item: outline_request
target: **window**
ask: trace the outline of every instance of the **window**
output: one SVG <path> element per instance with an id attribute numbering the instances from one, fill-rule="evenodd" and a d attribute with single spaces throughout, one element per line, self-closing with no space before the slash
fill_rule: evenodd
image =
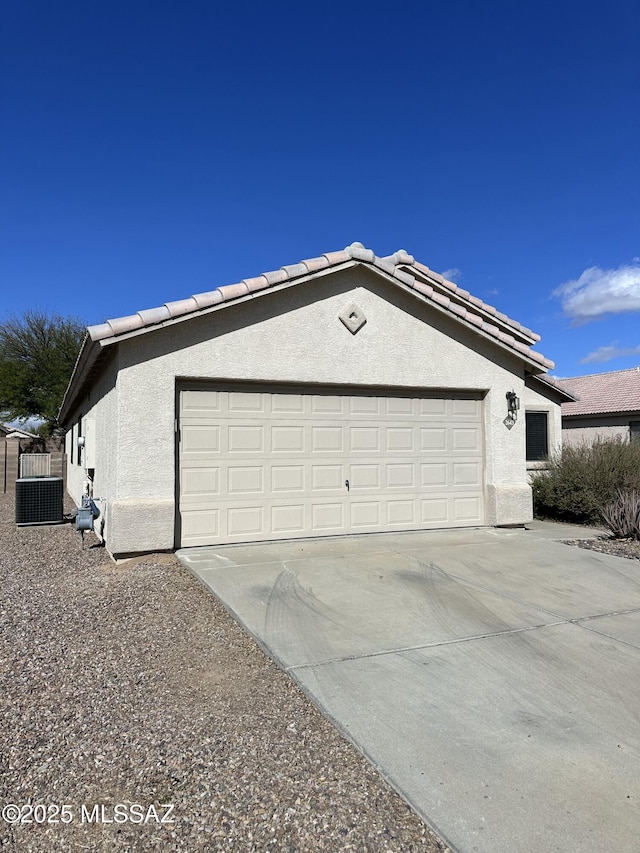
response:
<path id="1" fill-rule="evenodd" d="M 525 412 L 526 428 L 526 461 L 536 461 L 544 459 L 548 456 L 548 412 Z"/>
<path id="2" fill-rule="evenodd" d="M 633 443 L 640 443 L 640 421 L 632 421 L 629 423 L 630 435 L 630 441 Z"/>

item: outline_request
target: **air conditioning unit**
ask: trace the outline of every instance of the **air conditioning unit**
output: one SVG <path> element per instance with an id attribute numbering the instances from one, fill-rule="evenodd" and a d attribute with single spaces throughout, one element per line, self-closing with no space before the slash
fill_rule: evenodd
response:
<path id="1" fill-rule="evenodd" d="M 16 524 L 20 526 L 42 524 L 63 523 L 63 481 L 61 477 L 28 477 L 16 479 L 16 492 L 15 515 Z"/>

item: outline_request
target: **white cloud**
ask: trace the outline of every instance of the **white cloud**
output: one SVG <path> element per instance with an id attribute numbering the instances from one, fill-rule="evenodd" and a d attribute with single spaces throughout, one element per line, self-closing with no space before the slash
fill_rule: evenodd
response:
<path id="1" fill-rule="evenodd" d="M 601 318 L 608 313 L 623 313 L 640 311 L 640 263 L 635 261 L 630 264 L 622 265 L 616 269 L 604 270 L 597 267 L 592 267 L 585 270 L 578 279 L 565 283 L 553 291 L 553 295 L 561 300 L 564 312 L 577 324 L 583 324 Z"/>
<path id="2" fill-rule="evenodd" d="M 462 277 L 462 273 L 460 269 L 456 268 L 451 268 L 446 270 L 441 273 L 444 278 L 451 281 L 456 282 Z"/>
<path id="3" fill-rule="evenodd" d="M 595 363 L 604 363 L 619 357 L 624 357 L 640 355 L 640 345 L 635 347 L 625 348 L 617 347 L 615 342 L 607 346 L 601 346 L 580 360 L 580 364 Z"/>

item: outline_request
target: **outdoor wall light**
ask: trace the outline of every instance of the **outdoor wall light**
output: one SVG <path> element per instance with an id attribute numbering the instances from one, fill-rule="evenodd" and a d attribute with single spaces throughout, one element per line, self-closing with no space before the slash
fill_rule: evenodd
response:
<path id="1" fill-rule="evenodd" d="M 506 395 L 508 409 L 506 418 L 505 418 L 504 423 L 510 430 L 517 420 L 517 413 L 520 407 L 520 400 L 514 391 L 508 391 Z"/>

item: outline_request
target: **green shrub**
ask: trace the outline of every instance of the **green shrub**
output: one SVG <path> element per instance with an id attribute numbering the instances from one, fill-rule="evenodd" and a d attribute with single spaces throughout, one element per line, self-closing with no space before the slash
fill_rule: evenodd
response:
<path id="1" fill-rule="evenodd" d="M 565 445 L 560 452 L 550 456 L 548 470 L 534 475 L 532 482 L 535 514 L 566 521 L 597 524 L 602 522 L 602 508 L 613 501 L 619 491 L 640 490 L 640 443 L 631 443 L 618 439 L 598 440 L 593 444 Z"/>

